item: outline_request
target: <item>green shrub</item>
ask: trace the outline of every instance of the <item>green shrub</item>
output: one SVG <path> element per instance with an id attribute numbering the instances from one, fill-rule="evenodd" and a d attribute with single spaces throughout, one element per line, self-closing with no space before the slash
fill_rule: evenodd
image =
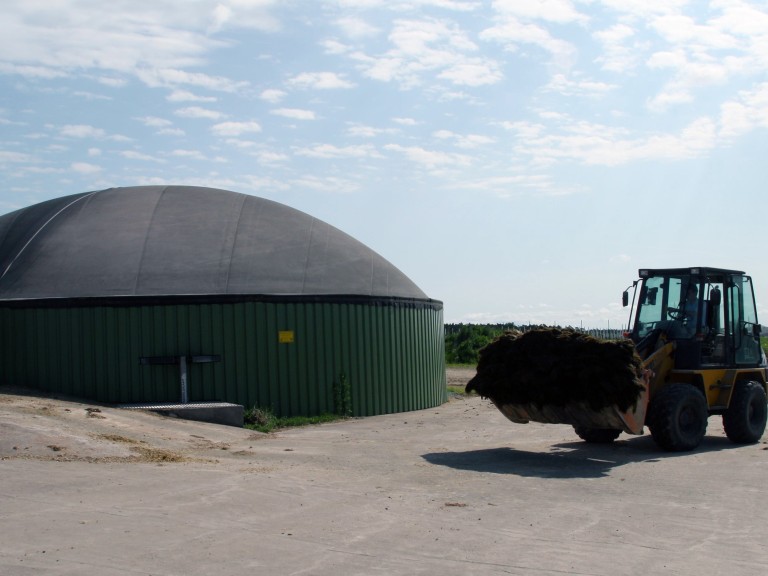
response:
<path id="1" fill-rule="evenodd" d="M 263 432 L 269 432 L 278 427 L 278 419 L 274 414 L 270 408 L 260 408 L 255 406 L 245 411 L 244 416 L 244 426 L 247 428 Z"/>
<path id="2" fill-rule="evenodd" d="M 333 383 L 334 405 L 334 411 L 338 416 L 347 417 L 352 414 L 351 387 L 345 373 L 343 371 L 340 375 L 338 380 Z"/>
<path id="3" fill-rule="evenodd" d="M 483 325 L 460 325 L 453 329 L 446 330 L 445 342 L 446 364 L 464 364 L 475 365 L 478 360 L 478 352 L 504 332 L 502 329 Z"/>
<path id="4" fill-rule="evenodd" d="M 265 433 L 269 433 L 282 428 L 304 426 L 325 423 L 339 420 L 343 418 L 336 414 L 330 414 L 326 413 L 315 416 L 303 416 L 281 417 L 275 416 L 271 409 L 265 408 L 254 407 L 245 411 L 244 416 L 244 427 L 250 429 Z"/>

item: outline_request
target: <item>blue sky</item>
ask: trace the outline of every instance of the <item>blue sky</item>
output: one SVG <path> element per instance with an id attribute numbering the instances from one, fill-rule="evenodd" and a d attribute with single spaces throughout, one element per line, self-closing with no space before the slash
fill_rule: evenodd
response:
<path id="1" fill-rule="evenodd" d="M 642 267 L 712 266 L 743 269 L 754 277 L 762 321 L 768 324 L 768 263 L 765 246 L 768 121 L 768 8 L 764 2 L 657 0 L 178 0 L 60 0 L 5 3 L 0 24 L 0 214 L 65 194 L 116 186 L 174 184 L 213 186 L 272 199 L 313 215 L 349 233 L 395 264 L 433 298 L 444 302 L 445 322 L 527 322 L 606 328 L 627 325 L 619 297 Z"/>

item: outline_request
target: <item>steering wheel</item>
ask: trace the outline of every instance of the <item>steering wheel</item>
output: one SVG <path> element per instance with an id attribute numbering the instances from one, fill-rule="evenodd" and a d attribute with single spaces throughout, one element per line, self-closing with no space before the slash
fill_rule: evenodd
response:
<path id="1" fill-rule="evenodd" d="M 679 308 L 673 308 L 671 307 L 666 310 L 668 315 L 672 320 L 681 321 L 684 319 L 685 315 L 683 310 Z"/>

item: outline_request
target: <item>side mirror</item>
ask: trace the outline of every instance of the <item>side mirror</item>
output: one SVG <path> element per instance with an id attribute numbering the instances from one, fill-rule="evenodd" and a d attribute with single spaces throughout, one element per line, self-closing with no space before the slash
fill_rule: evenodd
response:
<path id="1" fill-rule="evenodd" d="M 627 291 L 624 291 L 622 295 L 622 303 L 623 307 L 627 307 L 629 303 L 629 296 Z"/>
<path id="2" fill-rule="evenodd" d="M 753 336 L 758 339 L 760 338 L 762 331 L 762 326 L 759 324 L 754 324 L 753 327 Z"/>

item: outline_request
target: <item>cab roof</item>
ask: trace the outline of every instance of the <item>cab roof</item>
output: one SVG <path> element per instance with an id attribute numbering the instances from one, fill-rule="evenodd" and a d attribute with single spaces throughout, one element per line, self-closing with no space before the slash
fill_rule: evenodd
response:
<path id="1" fill-rule="evenodd" d="M 710 267 L 690 267 L 688 268 L 665 268 L 659 269 L 643 268 L 639 269 L 638 274 L 641 277 L 664 276 L 691 275 L 696 276 L 727 275 L 744 275 L 745 272 L 736 270 Z"/>

